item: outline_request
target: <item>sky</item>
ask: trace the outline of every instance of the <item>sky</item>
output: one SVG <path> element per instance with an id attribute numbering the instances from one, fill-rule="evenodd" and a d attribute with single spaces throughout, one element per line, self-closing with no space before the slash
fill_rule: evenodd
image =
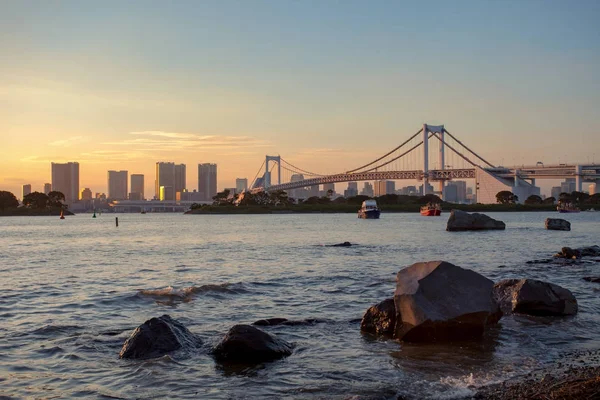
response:
<path id="1" fill-rule="evenodd" d="M 278 155 L 301 168 L 327 174 L 353 169 L 387 152 L 415 133 L 424 123 L 442 124 L 463 142 L 495 165 L 582 162 L 600 162 L 600 136 L 593 127 L 600 124 L 600 1 L 554 1 L 338 1 L 105 1 L 101 2 L 0 0 L 0 189 L 20 195 L 22 184 L 30 183 L 39 192 L 50 179 L 50 162 L 79 161 L 81 186 L 96 192 L 107 192 L 107 170 L 125 170 L 146 175 L 146 196 L 153 196 L 154 167 L 157 160 L 187 164 L 188 189 L 197 189 L 197 163 L 218 163 L 218 189 L 235 186 L 235 177 L 254 178 L 266 155 Z"/>

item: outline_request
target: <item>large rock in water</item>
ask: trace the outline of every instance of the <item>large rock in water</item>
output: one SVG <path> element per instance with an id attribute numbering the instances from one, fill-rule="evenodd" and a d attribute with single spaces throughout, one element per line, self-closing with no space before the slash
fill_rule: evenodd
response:
<path id="1" fill-rule="evenodd" d="M 494 297 L 505 313 L 516 313 L 541 316 L 549 316 L 572 315 L 577 313 L 578 309 L 577 301 L 571 292 L 566 289 L 554 284 L 533 279 L 508 279 L 496 283 L 494 287 Z"/>
<path id="2" fill-rule="evenodd" d="M 361 322 L 361 330 L 367 332 L 376 334 L 393 335 L 396 322 L 396 311 L 393 297 L 392 299 L 387 299 L 369 308 L 366 312 Z"/>
<path id="3" fill-rule="evenodd" d="M 547 218 L 545 221 L 545 226 L 547 230 L 558 230 L 569 231 L 571 230 L 571 226 L 570 222 L 563 219 L 555 218 Z"/>
<path id="4" fill-rule="evenodd" d="M 447 223 L 446 231 L 465 231 L 488 230 L 504 230 L 505 226 L 504 222 L 496 220 L 484 214 L 476 213 L 469 213 L 459 210 L 451 210 L 451 213 Z"/>
<path id="5" fill-rule="evenodd" d="M 476 272 L 459 267 L 444 261 L 433 261 L 413 264 L 397 273 L 397 285 L 394 297 L 396 313 L 396 324 L 394 337 L 407 341 L 423 342 L 468 339 L 482 336 L 486 326 L 495 323 L 501 318 L 502 314 L 498 305 L 493 298 L 492 290 L 495 283 Z"/>
<path id="6" fill-rule="evenodd" d="M 293 346 L 285 341 L 276 337 L 253 326 L 240 324 L 232 327 L 218 345 L 214 348 L 213 353 L 216 359 L 220 361 L 238 362 L 245 363 L 258 363 L 278 359 L 290 355 L 292 352 Z"/>
<path id="7" fill-rule="evenodd" d="M 142 359 L 158 357 L 175 350 L 185 347 L 196 347 L 202 344 L 201 340 L 187 329 L 186 327 L 176 320 L 172 319 L 168 314 L 148 320 L 134 330 L 130 337 L 126 340 L 120 352 L 119 357 L 124 358 Z"/>

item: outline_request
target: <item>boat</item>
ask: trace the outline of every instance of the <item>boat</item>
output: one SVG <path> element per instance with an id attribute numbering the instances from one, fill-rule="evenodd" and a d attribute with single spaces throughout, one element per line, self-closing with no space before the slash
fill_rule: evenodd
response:
<path id="1" fill-rule="evenodd" d="M 358 212 L 358 218 L 367 219 L 379 219 L 380 215 L 380 211 L 375 200 L 364 200 L 361 208 Z"/>
<path id="2" fill-rule="evenodd" d="M 440 216 L 441 214 L 441 205 L 438 203 L 427 203 L 427 204 L 421 207 L 420 210 L 421 215 L 426 216 Z"/>
<path id="3" fill-rule="evenodd" d="M 559 202 L 557 206 L 557 211 L 560 213 L 578 213 L 581 211 L 580 210 L 577 206 L 572 203 L 568 202 Z"/>
<path id="4" fill-rule="evenodd" d="M 143 210 L 142 209 L 141 214 L 146 214 L 146 212 L 147 211 Z"/>

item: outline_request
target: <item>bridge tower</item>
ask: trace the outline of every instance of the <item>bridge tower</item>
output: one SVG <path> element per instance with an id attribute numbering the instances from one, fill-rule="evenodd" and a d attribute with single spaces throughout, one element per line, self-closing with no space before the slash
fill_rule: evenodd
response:
<path id="1" fill-rule="evenodd" d="M 281 184 L 281 173 L 280 156 L 272 156 L 266 155 L 265 168 L 264 180 L 263 185 L 266 190 L 271 184 L 271 178 L 269 170 L 269 162 L 271 161 L 277 163 L 278 171 L 278 180 L 277 184 Z"/>
<path id="2" fill-rule="evenodd" d="M 429 154 L 428 141 L 430 133 L 437 135 L 443 142 L 444 138 L 444 125 L 435 126 L 426 124 L 423 124 L 423 135 L 424 165 L 423 170 L 424 174 L 423 183 L 423 195 L 428 194 L 428 174 L 429 168 L 428 164 Z M 444 147 L 444 143 L 440 142 L 439 160 L 440 164 L 440 169 L 445 169 Z M 443 180 L 439 182 L 439 186 L 440 194 L 443 196 L 444 181 Z"/>

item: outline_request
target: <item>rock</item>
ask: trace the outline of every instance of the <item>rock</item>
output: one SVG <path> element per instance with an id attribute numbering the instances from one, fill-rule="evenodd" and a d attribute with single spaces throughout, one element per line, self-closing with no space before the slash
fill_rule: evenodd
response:
<path id="1" fill-rule="evenodd" d="M 563 247 L 560 252 L 554 255 L 554 257 L 560 258 L 571 259 L 577 259 L 581 258 L 581 254 L 579 250 L 570 248 L 571 247 Z"/>
<path id="2" fill-rule="evenodd" d="M 348 247 L 352 246 L 352 243 L 346 241 L 346 242 L 330 245 L 328 246 L 331 247 Z"/>
<path id="3" fill-rule="evenodd" d="M 395 338 L 407 341 L 434 341 L 467 339 L 481 337 L 486 326 L 497 322 L 503 314 L 494 299 L 492 291 L 494 283 L 476 272 L 459 267 L 444 261 L 432 261 L 414 264 L 398 272 L 396 289 L 394 297 L 396 313 L 396 325 L 394 331 Z"/>
<path id="4" fill-rule="evenodd" d="M 217 360 L 222 361 L 248 363 L 258 363 L 282 358 L 288 356 L 292 353 L 293 346 L 287 342 L 250 325 L 244 325 L 240 324 L 232 327 L 218 345 L 213 349 L 213 354 Z"/>
<path id="5" fill-rule="evenodd" d="M 577 249 L 582 257 L 595 257 L 600 256 L 600 246 L 595 245 L 593 246 L 583 247 Z"/>
<path id="6" fill-rule="evenodd" d="M 446 231 L 463 231 L 486 230 L 504 230 L 505 226 L 504 222 L 496 220 L 484 214 L 476 213 L 469 213 L 459 210 L 452 210 L 447 223 Z"/>
<path id="7" fill-rule="evenodd" d="M 370 333 L 388 335 L 393 335 L 396 321 L 396 311 L 393 297 L 392 299 L 387 299 L 369 308 L 364 315 L 361 322 L 361 330 Z"/>
<path id="8" fill-rule="evenodd" d="M 584 277 L 583 280 L 590 282 L 596 283 L 600 283 L 600 277 Z"/>
<path id="9" fill-rule="evenodd" d="M 285 325 L 289 326 L 308 325 L 313 325 L 318 323 L 327 322 L 327 320 L 315 318 L 310 318 L 302 320 L 289 320 L 285 318 L 272 318 L 268 319 L 264 319 L 256 321 L 251 325 L 262 326 L 270 326 Z"/>
<path id="10" fill-rule="evenodd" d="M 186 327 L 176 320 L 172 319 L 168 314 L 148 320 L 134 330 L 130 337 L 126 340 L 119 354 L 119 358 L 145 359 L 158 357 L 170 352 L 186 347 L 196 347 L 202 344 L 201 340 L 187 329 Z"/>
<path id="11" fill-rule="evenodd" d="M 516 313 L 541 316 L 549 316 L 572 315 L 577 313 L 578 307 L 576 299 L 570 291 L 566 289 L 554 284 L 533 279 L 508 279 L 499 282 L 494 285 L 494 297 L 505 313 Z"/>
<path id="12" fill-rule="evenodd" d="M 547 218 L 545 221 L 545 226 L 547 230 L 556 230 L 569 231 L 571 230 L 571 226 L 570 222 L 563 219 L 553 218 Z"/>

